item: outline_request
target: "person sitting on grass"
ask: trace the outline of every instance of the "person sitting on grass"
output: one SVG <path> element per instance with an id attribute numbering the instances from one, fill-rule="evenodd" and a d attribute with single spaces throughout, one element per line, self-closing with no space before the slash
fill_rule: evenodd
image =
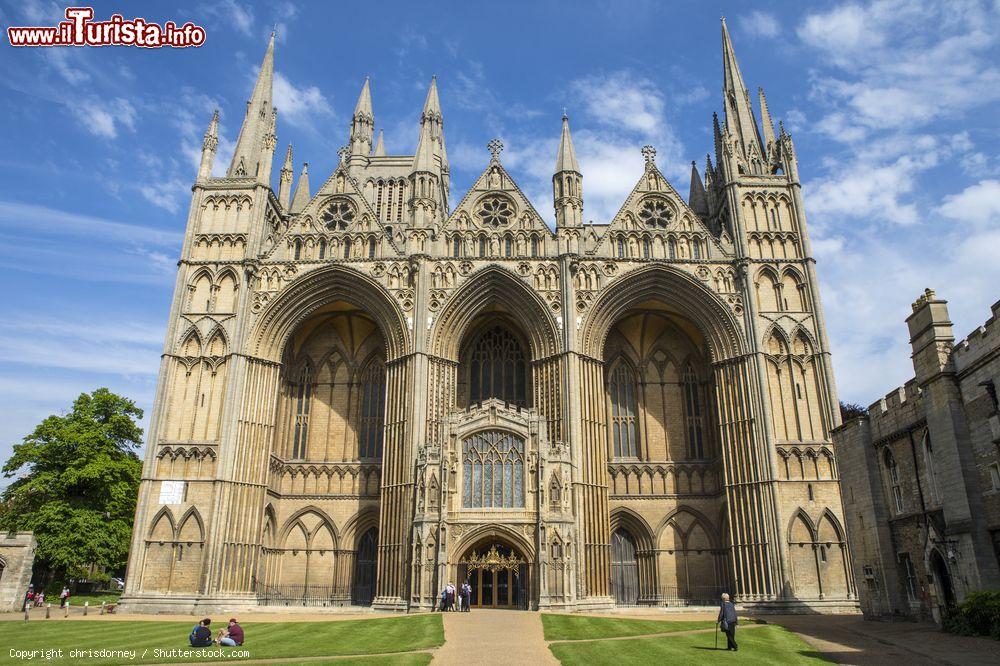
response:
<path id="1" fill-rule="evenodd" d="M 244 633 L 242 629 L 235 618 L 230 618 L 228 628 L 221 630 L 217 641 L 220 646 L 236 647 L 242 645 L 244 641 Z"/>
<path id="2" fill-rule="evenodd" d="M 210 629 L 211 619 L 206 617 L 197 625 L 192 630 L 189 637 L 189 642 L 192 647 L 209 647 L 213 645 L 212 633 Z"/>

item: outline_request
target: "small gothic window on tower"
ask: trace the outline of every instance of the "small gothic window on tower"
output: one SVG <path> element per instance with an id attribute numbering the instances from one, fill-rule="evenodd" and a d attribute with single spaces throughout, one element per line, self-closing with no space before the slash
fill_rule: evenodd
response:
<path id="1" fill-rule="evenodd" d="M 509 224 L 514 214 L 514 210 L 511 204 L 506 198 L 499 196 L 491 196 L 482 201 L 478 214 L 484 225 L 495 228 L 505 227 Z"/>
<path id="2" fill-rule="evenodd" d="M 346 230 L 353 221 L 355 217 L 355 213 L 353 208 L 349 202 L 342 200 L 336 200 L 327 205 L 321 214 L 320 218 L 327 228 L 336 231 Z"/>
<path id="3" fill-rule="evenodd" d="M 669 205 L 661 199 L 651 199 L 644 202 L 638 216 L 648 228 L 666 228 L 669 224 L 673 216 L 673 212 Z"/>

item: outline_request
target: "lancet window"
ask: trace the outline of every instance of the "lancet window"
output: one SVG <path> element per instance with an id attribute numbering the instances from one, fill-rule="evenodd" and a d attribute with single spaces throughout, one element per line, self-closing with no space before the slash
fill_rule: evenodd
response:
<path id="1" fill-rule="evenodd" d="M 463 443 L 463 505 L 468 508 L 520 508 L 525 506 L 524 487 L 525 448 L 523 439 L 513 434 L 501 431 L 484 431 L 467 438 Z"/>
<path id="2" fill-rule="evenodd" d="M 382 454 L 385 393 L 385 374 L 384 367 L 380 360 L 371 362 L 361 378 L 362 401 L 361 408 L 361 420 L 359 434 L 359 458 L 364 459 L 380 459 Z"/>
<path id="3" fill-rule="evenodd" d="M 703 412 L 700 387 L 695 372 L 689 365 L 683 376 L 683 390 L 685 402 L 685 415 L 689 454 L 692 459 L 701 459 L 705 458 L 704 443 Z"/>
<path id="4" fill-rule="evenodd" d="M 609 376 L 608 383 L 608 391 L 610 398 L 610 424 L 614 458 L 636 458 L 638 449 L 637 424 L 637 390 L 635 374 L 627 362 L 620 361 L 614 367 Z"/>
<path id="5" fill-rule="evenodd" d="M 308 364 L 302 370 L 297 381 L 292 385 L 292 393 L 295 405 L 295 417 L 292 447 L 292 459 L 306 459 L 309 424 L 309 416 L 312 390 L 311 375 L 311 370 Z"/>
<path id="6" fill-rule="evenodd" d="M 525 355 L 517 338 L 508 329 L 498 325 L 486 331 L 476 343 L 471 354 L 470 383 L 470 404 L 478 404 L 489 398 L 496 398 L 505 402 L 519 406 L 526 406 L 526 384 L 527 372 Z"/>

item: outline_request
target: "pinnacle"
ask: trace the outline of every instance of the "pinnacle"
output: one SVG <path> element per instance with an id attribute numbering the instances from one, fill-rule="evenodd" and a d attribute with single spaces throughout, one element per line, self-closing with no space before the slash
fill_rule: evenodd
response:
<path id="1" fill-rule="evenodd" d="M 374 156 L 378 157 L 385 156 L 384 139 L 384 130 L 380 129 L 379 132 L 376 145 L 374 149 Z"/>
<path id="2" fill-rule="evenodd" d="M 370 88 L 370 79 L 366 75 L 354 112 L 354 116 L 357 117 L 363 115 L 370 118 L 373 116 L 372 102 Z"/>
<path id="3" fill-rule="evenodd" d="M 434 114 L 440 117 L 441 111 L 436 80 L 436 75 L 433 75 L 428 91 L 423 110 L 423 115 Z"/>
<path id="4" fill-rule="evenodd" d="M 558 151 L 555 172 L 570 171 L 580 173 L 580 168 L 576 157 L 571 135 L 568 116 L 564 113 L 562 119 L 562 129 Z"/>

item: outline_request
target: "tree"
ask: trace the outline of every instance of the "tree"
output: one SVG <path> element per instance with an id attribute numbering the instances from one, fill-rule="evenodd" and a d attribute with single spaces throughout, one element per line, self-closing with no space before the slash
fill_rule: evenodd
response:
<path id="1" fill-rule="evenodd" d="M 111 570 L 123 567 L 127 558 L 142 465 L 136 453 L 142 441 L 142 429 L 135 423 L 144 414 L 133 401 L 101 388 L 90 394 L 83 393 L 74 402 L 69 414 L 49 416 L 18 444 L 2 469 L 5 477 L 19 477 L 3 491 L 2 499 L 5 509 L 0 515 L 0 530 L 32 530 L 38 543 L 35 565 L 45 572 L 46 583 L 54 579 L 81 578 L 89 565 L 99 565 Z"/>
<path id="2" fill-rule="evenodd" d="M 841 401 L 840 404 L 840 409 L 842 422 L 846 422 L 855 418 L 867 415 L 867 409 L 858 404 Z"/>

